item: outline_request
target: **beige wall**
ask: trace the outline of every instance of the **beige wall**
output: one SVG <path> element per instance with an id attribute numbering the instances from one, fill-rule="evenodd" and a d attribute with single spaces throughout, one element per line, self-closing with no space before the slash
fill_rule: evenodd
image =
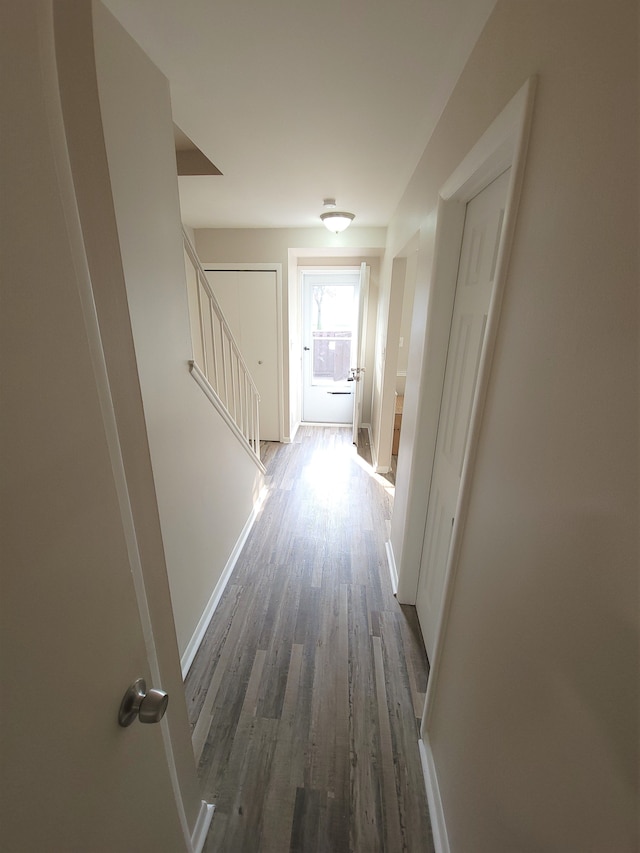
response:
<path id="1" fill-rule="evenodd" d="M 100 8 L 101 34 L 97 57 L 102 118 L 133 332 L 180 654 L 184 653 L 258 497 L 263 476 L 188 372 L 191 346 L 170 103 L 167 81 L 105 9 Z"/>
<path id="2" fill-rule="evenodd" d="M 373 358 L 374 325 L 378 301 L 379 257 L 385 243 L 386 229 L 352 227 L 336 237 L 320 225 L 316 228 L 284 229 L 197 229 L 195 247 L 202 263 L 276 263 L 282 264 L 283 280 L 283 334 L 284 408 L 285 440 L 289 439 L 300 420 L 300 372 L 301 350 L 296 323 L 289 320 L 298 316 L 298 297 L 297 266 L 358 266 L 363 260 L 371 266 L 369 314 L 368 356 L 369 362 L 366 374 L 363 409 L 363 423 L 369 423 L 371 418 L 372 370 L 368 368 Z"/>
<path id="3" fill-rule="evenodd" d="M 404 393 L 410 343 L 413 311 L 413 303 L 417 270 L 417 250 L 410 252 L 407 256 L 406 272 L 402 297 L 402 307 L 400 329 L 400 339 L 398 354 L 396 390 L 400 395 Z"/>
<path id="4" fill-rule="evenodd" d="M 636 2 L 505 2 L 499 2 L 465 69 L 391 223 L 387 253 L 393 258 L 419 229 L 421 240 L 403 430 L 408 430 L 406 464 L 399 470 L 391 541 L 404 573 L 414 571 L 416 526 L 426 509 L 418 486 L 429 479 L 429 469 L 420 458 L 419 392 L 428 366 L 421 365 L 423 342 L 414 332 L 426 328 L 437 192 L 484 130 L 531 74 L 539 77 L 527 167 L 455 587 L 426 736 L 432 749 L 452 853 L 629 851 L 638 850 L 638 256 L 638 8 Z"/>

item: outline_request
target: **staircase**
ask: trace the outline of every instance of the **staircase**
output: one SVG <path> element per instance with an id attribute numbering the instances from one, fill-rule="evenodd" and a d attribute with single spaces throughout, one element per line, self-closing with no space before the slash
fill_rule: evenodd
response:
<path id="1" fill-rule="evenodd" d="M 192 358 L 189 362 L 189 368 L 192 376 L 261 469 L 265 470 L 260 460 L 259 415 L 259 393 L 232 334 L 187 234 L 183 230 L 184 252 L 192 343 Z"/>

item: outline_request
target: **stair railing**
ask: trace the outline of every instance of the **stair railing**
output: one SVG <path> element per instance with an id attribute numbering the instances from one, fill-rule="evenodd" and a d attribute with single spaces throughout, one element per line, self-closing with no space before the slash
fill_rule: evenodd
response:
<path id="1" fill-rule="evenodd" d="M 194 249 L 183 230 L 185 264 L 191 331 L 193 357 L 188 364 L 192 375 L 241 441 L 264 471 L 260 458 L 259 417 L 259 393 Z"/>

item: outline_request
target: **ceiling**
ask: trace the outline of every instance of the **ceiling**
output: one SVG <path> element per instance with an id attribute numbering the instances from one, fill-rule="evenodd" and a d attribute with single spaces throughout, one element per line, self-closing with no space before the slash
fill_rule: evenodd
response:
<path id="1" fill-rule="evenodd" d="M 179 177 L 183 223 L 193 228 L 318 227 L 323 198 L 335 197 L 339 208 L 356 213 L 355 226 L 387 226 L 495 0 L 260 0 L 105 0 L 107 6 L 169 79 L 174 121 L 223 174 Z"/>

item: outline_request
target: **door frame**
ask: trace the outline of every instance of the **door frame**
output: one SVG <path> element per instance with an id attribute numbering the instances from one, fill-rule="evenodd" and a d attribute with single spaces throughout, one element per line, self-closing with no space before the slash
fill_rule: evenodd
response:
<path id="1" fill-rule="evenodd" d="M 508 265 L 523 182 L 537 78 L 531 76 L 513 97 L 446 181 L 439 192 L 433 260 L 431 267 L 432 286 L 428 298 L 428 319 L 422 363 L 423 384 L 417 403 L 416 443 L 420 445 L 420 453 L 413 459 L 409 486 L 414 512 L 407 511 L 401 564 L 398 579 L 398 599 L 404 603 L 415 603 L 423 537 L 435 458 L 435 448 L 446 362 L 450 322 L 453 311 L 459 259 L 467 203 L 507 169 L 512 168 L 506 199 L 503 227 L 496 263 L 496 271 L 471 415 L 469 432 L 447 565 L 442 601 L 421 726 L 420 750 L 437 850 L 448 850 L 446 827 L 429 740 L 431 714 L 438 685 L 450 611 L 455 591 L 456 570 L 462 545 L 483 411 L 490 383 L 491 367 L 497 336 L 501 305 L 507 279 Z M 417 499 L 415 486 L 421 477 L 428 484 Z"/>
<path id="2" fill-rule="evenodd" d="M 352 427 L 352 443 L 357 447 L 359 443 L 359 430 L 362 425 L 362 410 L 364 395 L 364 388 L 366 368 L 366 356 L 368 311 L 370 268 L 364 260 L 360 266 L 360 274 L 358 300 L 357 333 L 356 350 L 354 354 L 356 371 L 354 377 L 355 386 L 354 393 L 354 403 Z"/>
<path id="3" fill-rule="evenodd" d="M 200 263 L 205 271 L 231 271 L 236 272 L 259 271 L 275 272 L 276 278 L 276 299 L 277 337 L 276 345 L 277 349 L 277 376 L 278 398 L 278 429 L 279 441 L 284 443 L 290 440 L 285 433 L 284 425 L 289 422 L 289 416 L 285 420 L 284 383 L 283 330 L 282 270 L 282 263 L 213 263 L 204 261 Z"/>
<path id="4" fill-rule="evenodd" d="M 460 484 L 459 464 L 464 462 L 468 450 L 473 404 L 476 397 L 477 378 L 482 362 L 486 355 L 485 336 L 476 324 L 482 313 L 486 325 L 497 283 L 495 275 L 473 277 L 471 273 L 474 236 L 477 225 L 489 224 L 497 230 L 483 233 L 489 240 L 488 252 L 477 255 L 486 259 L 487 271 L 493 273 L 500 249 L 506 196 L 509 186 L 511 172 L 510 167 L 465 204 L 465 214 L 446 360 L 435 447 L 417 587 L 416 606 L 428 656 L 433 658 L 433 649 L 442 600 L 437 590 L 439 582 L 444 583 L 448 558 L 449 537 L 457 510 Z M 462 387 L 454 385 L 459 363 L 455 359 L 458 345 L 464 338 L 461 332 L 465 320 L 471 316 L 472 303 L 478 313 L 474 314 L 473 327 L 467 326 L 470 335 L 479 334 L 479 349 L 474 343 L 467 351 L 472 359 L 476 352 L 478 360 L 467 375 L 474 375 L 467 397 Z M 454 451 L 450 446 L 448 454 L 444 447 L 447 429 L 458 432 L 451 418 L 451 402 L 457 396 L 458 404 L 468 405 L 468 421 L 464 421 L 464 436 L 459 447 L 460 455 L 453 464 Z M 479 300 L 479 291 L 483 291 L 481 308 Z M 438 544 L 446 553 L 437 553 Z M 466 299 L 467 308 L 463 308 Z"/>

